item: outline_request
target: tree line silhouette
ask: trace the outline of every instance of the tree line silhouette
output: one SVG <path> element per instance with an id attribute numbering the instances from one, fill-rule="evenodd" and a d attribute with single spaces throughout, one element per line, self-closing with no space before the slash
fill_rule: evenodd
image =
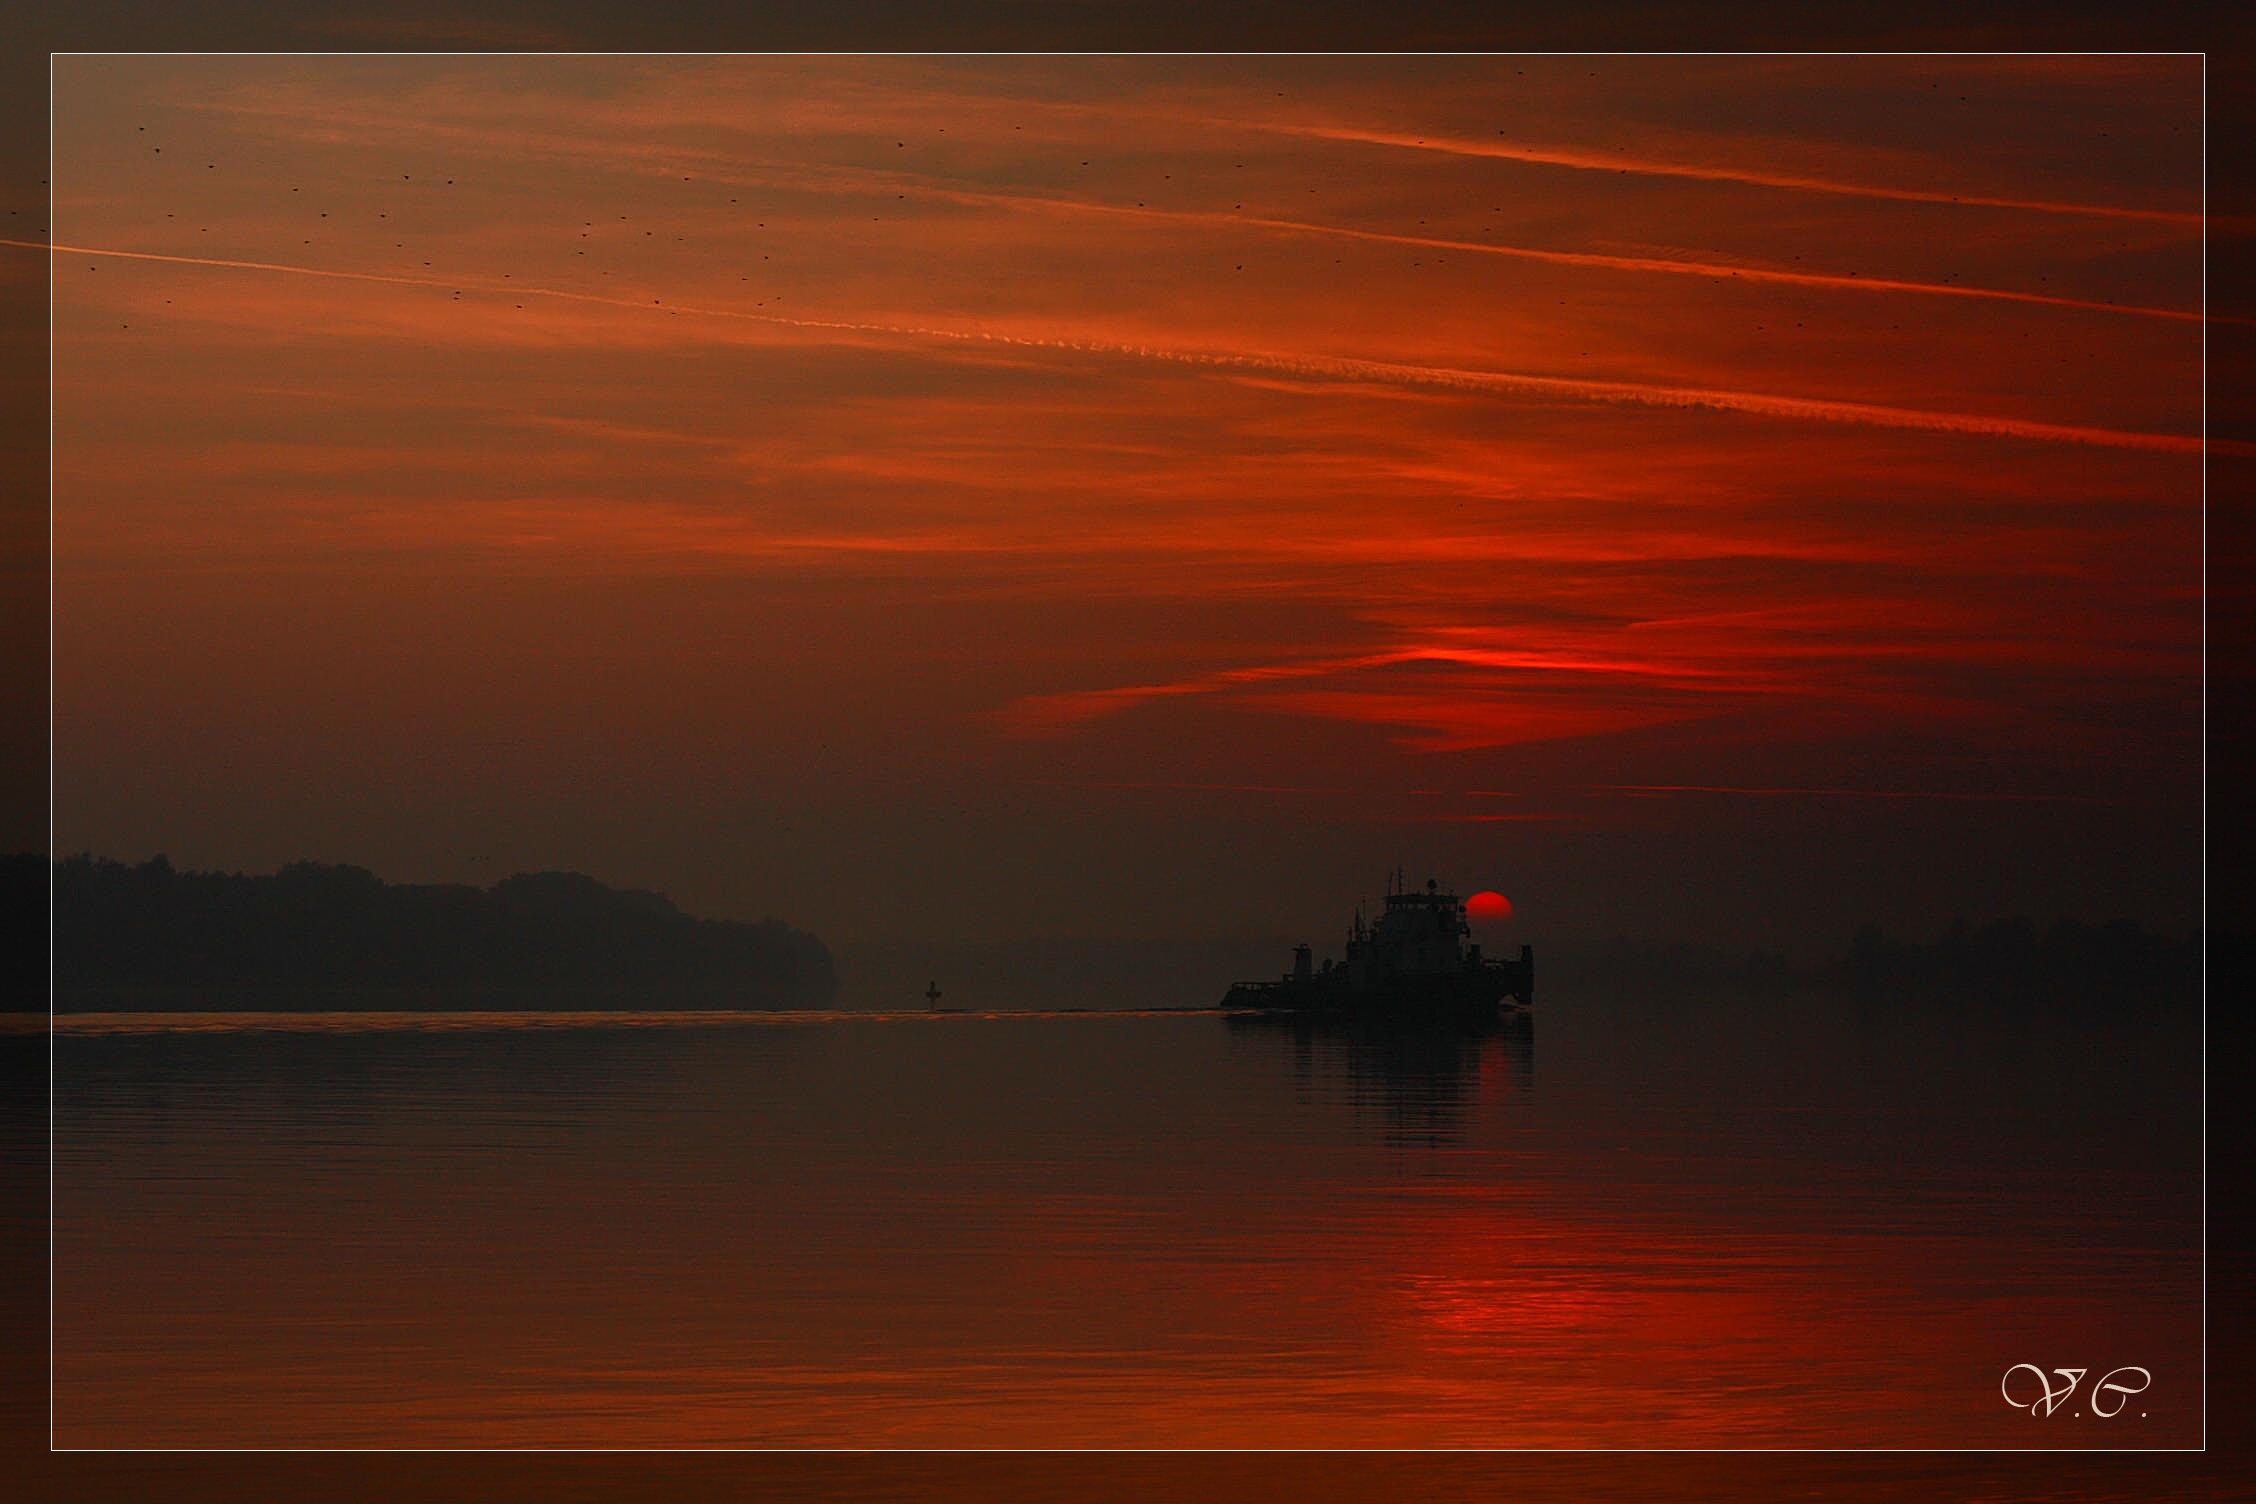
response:
<path id="1" fill-rule="evenodd" d="M 822 940 L 776 920 L 747 923 L 691 918 L 657 892 L 616 889 L 576 872 L 521 873 L 486 888 L 457 884 L 388 884 L 363 867 L 297 861 L 270 875 L 178 871 L 162 856 L 136 865 L 79 854 L 53 863 L 55 993 L 59 1007 L 428 1005 L 461 1006 L 467 993 L 493 1005 L 541 1006 L 569 999 L 623 1006 L 823 1007 L 835 998 L 836 962 Z M 2161 936 L 2132 921 L 2038 923 L 2017 919 L 1954 926 L 1933 941 L 1902 940 L 1865 925 L 1830 962 L 1802 966 L 1780 955 L 1627 940 L 1553 948 L 1562 973 L 1595 984 L 1720 987 L 1743 993 L 1830 991 L 1878 1011 L 1944 1010 L 2011 1017 L 2092 1017 L 2124 1008 L 2151 1017 L 2192 1014 L 2201 994 L 2201 935 Z M 18 915 L 44 915 L 50 864 L 40 853 L 0 856 L 0 893 Z M 2247 949 L 2245 935 L 2218 935 L 2216 960 L 2234 965 Z"/>
<path id="2" fill-rule="evenodd" d="M 300 860 L 270 875 L 176 870 L 163 855 L 135 865 L 80 855 L 54 862 L 54 971 L 58 1006 L 164 1006 L 174 996 L 213 1006 L 324 1006 L 340 992 L 395 1006 L 416 1006 L 418 994 L 454 1006 L 467 991 L 488 1002 L 557 1006 L 599 995 L 608 1006 L 798 1007 L 827 1005 L 836 989 L 833 957 L 821 939 L 778 921 L 738 922 L 694 918 L 654 891 L 614 889 L 580 873 L 553 871 L 518 874 L 491 885 L 387 883 L 365 868 Z M 43 877 L 43 857 L 9 857 L 12 890 Z"/>

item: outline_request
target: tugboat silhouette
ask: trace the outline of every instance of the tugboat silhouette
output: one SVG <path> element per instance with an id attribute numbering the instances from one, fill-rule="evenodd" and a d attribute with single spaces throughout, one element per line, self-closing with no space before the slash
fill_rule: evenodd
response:
<path id="1" fill-rule="evenodd" d="M 1313 965 L 1310 945 L 1295 946 L 1293 970 L 1276 980 L 1234 983 L 1218 1008 L 1336 1015 L 1392 1021 L 1495 1017 L 1509 1006 L 1523 1010 L 1532 1007 L 1533 951 L 1524 944 L 1517 960 L 1486 958 L 1470 938 L 1463 899 L 1429 879 L 1422 891 L 1409 889 L 1398 870 L 1389 878 L 1383 911 L 1376 922 L 1367 924 L 1359 905 L 1341 961 Z"/>

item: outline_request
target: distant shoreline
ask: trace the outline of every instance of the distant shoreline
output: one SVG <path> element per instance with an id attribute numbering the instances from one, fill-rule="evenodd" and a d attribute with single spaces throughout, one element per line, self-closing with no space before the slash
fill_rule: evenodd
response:
<path id="1" fill-rule="evenodd" d="M 177 1010 L 59 1011 L 54 1014 L 0 1012 L 0 1039 L 87 1039 L 149 1037 L 185 1038 L 235 1035 L 312 1036 L 468 1034 L 539 1034 L 578 1031 L 656 1032 L 670 1030 L 860 1026 L 937 1027 L 1124 1020 L 1203 1019 L 1226 1024 L 1242 1015 L 1212 1008 L 915 1010 L 762 1008 L 642 1008 Z"/>
<path id="2" fill-rule="evenodd" d="M 57 1014 L 112 1013 L 494 1012 L 769 1011 L 826 1004 L 768 1002 L 758 997 L 684 992 L 663 986 L 640 987 L 625 983 L 599 987 L 561 988 L 549 986 L 297 986 L 285 984 L 183 988 L 154 986 L 56 989 L 53 1008 Z"/>
<path id="3" fill-rule="evenodd" d="M 526 1011 L 570 1002 L 616 1010 L 788 1008 L 829 1005 L 837 993 L 835 958 L 821 939 L 782 922 L 711 920 L 685 914 L 658 892 L 614 888 L 577 872 L 520 873 L 491 884 L 394 884 L 356 866 L 303 861 L 267 875 L 179 870 L 162 856 L 134 865 L 82 855 L 55 861 L 33 853 L 0 859 L 10 892 L 42 908 L 53 883 L 53 999 L 57 1012 L 305 1011 L 325 1009 Z"/>
<path id="4" fill-rule="evenodd" d="M 1148 1008 L 1155 997 L 1194 1010 L 1267 954 L 1257 941 L 1058 940 L 854 944 L 840 957 L 816 937 L 773 919 L 749 923 L 693 918 L 656 892 L 616 889 L 574 872 L 520 874 L 489 886 L 388 883 L 362 868 L 301 861 L 268 875 L 178 871 L 161 857 L 140 864 L 23 854 L 0 858 L 8 888 L 26 908 L 44 910 L 51 876 L 56 900 L 53 1006 L 58 1014 L 129 1013 L 790 1011 L 917 1012 L 934 977 L 951 1006 L 980 1011 L 1057 1011 L 1061 999 L 1101 1011 Z M 2246 936 L 2159 935 L 2134 922 L 1998 920 L 1911 942 L 1864 927 L 1827 961 L 1620 938 L 1552 947 L 1552 975 L 1560 985 L 1678 997 L 1720 987 L 1755 998 L 1829 994 L 1875 1015 L 1912 1010 L 2011 1019 L 2192 1015 L 2201 995 L 2205 949 L 2226 961 L 2246 951 Z"/>

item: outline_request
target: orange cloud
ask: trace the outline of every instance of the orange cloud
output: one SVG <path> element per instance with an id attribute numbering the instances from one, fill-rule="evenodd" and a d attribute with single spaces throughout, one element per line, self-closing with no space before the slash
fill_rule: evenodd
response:
<path id="1" fill-rule="evenodd" d="M 2176 64 L 1781 59 L 1593 64 L 1527 60 L 503 59 L 59 59 L 55 238 L 15 237 L 5 275 L 55 278 L 55 399 L 60 759 L 111 770 L 65 801 L 84 843 L 143 818 L 274 806 L 218 756 L 158 788 L 124 763 L 136 745 L 286 747 L 340 809 L 424 759 L 431 725 L 481 747 L 555 746 L 555 780 L 647 757 L 682 778 L 681 806 L 827 810 L 773 849 L 814 869 L 818 824 L 978 808 L 966 791 L 1047 790 L 1060 829 L 1109 785 L 1354 790 L 1359 808 L 1452 781 L 1525 790 L 1524 813 L 1619 818 L 1626 788 L 1960 790 L 1969 749 L 2065 818 L 2113 808 L 2131 775 L 2175 789 L 2200 676 L 2201 459 L 2251 447 L 2202 439 L 2197 107 Z M 623 754 L 550 690 L 565 657 L 648 735 Z M 1772 796 L 1766 819 L 1907 816 L 1879 796 Z M 1653 793 L 1636 812 L 1656 822 L 1705 818 L 1698 795 Z M 306 663 L 347 663 L 379 682 L 344 697 Z M 1157 790 L 1134 834 L 1180 845 Z M 960 848 L 1001 873 L 1013 836 Z"/>

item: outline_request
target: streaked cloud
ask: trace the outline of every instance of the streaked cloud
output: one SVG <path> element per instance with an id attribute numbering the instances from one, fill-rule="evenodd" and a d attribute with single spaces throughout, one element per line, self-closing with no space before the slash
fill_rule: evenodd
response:
<path id="1" fill-rule="evenodd" d="M 286 747 L 331 809 L 422 775 L 420 728 L 546 757 L 464 800 L 509 811 L 546 785 L 593 830 L 601 768 L 648 763 L 683 792 L 666 810 L 722 808 L 809 868 L 896 822 L 1009 805 L 950 852 L 988 877 L 1100 816 L 1165 856 L 1218 834 L 1173 807 L 1285 831 L 1310 815 L 1445 842 L 1723 819 L 2082 819 L 2178 786 L 2200 685 L 2202 350 L 2197 73 L 2156 60 L 496 58 L 60 59 L 54 246 L 16 233 L 0 275 L 55 278 L 59 751 L 88 767 L 153 740 L 186 746 L 169 793 L 122 770 L 63 802 L 87 813 L 272 808 L 246 758 Z"/>

